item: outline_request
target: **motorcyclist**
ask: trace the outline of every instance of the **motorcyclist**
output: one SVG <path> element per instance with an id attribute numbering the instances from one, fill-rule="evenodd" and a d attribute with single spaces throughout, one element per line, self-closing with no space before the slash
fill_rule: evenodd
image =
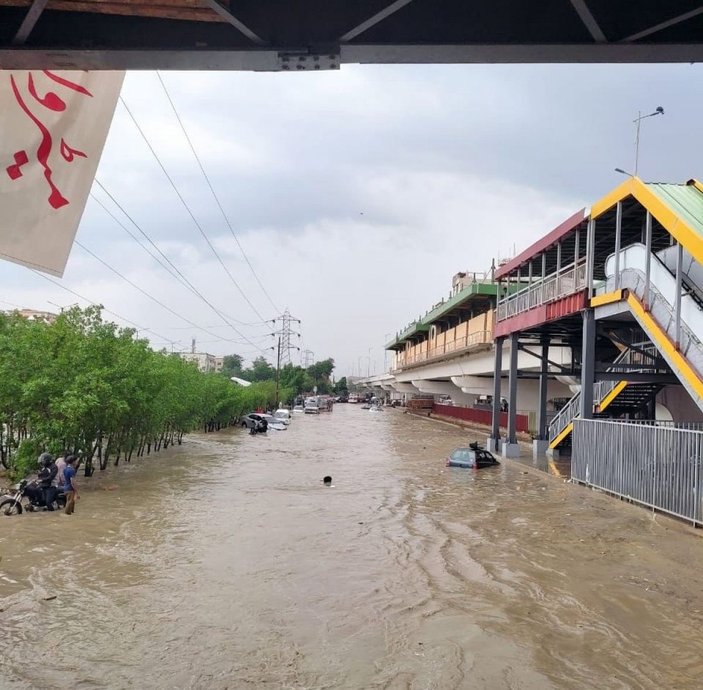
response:
<path id="1" fill-rule="evenodd" d="M 254 423 L 250 430 L 250 434 L 254 435 L 254 434 L 267 432 L 268 424 L 265 419 L 257 416 L 254 420 Z"/>
<path id="2" fill-rule="evenodd" d="M 38 472 L 38 479 L 43 503 L 48 511 L 54 511 L 53 505 L 56 499 L 57 493 L 57 489 L 54 485 L 54 480 L 57 476 L 58 470 L 53 457 L 50 453 L 42 453 L 39 458 L 40 468 Z"/>

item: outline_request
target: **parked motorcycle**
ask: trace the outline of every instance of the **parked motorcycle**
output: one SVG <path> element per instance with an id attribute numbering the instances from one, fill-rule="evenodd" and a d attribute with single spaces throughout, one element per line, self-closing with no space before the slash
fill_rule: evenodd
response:
<path id="1" fill-rule="evenodd" d="M 25 509 L 29 512 L 35 511 L 46 510 L 47 506 L 45 505 L 43 491 L 38 482 L 25 479 L 16 484 L 14 488 L 14 493 L 0 497 L 0 515 L 6 515 L 21 514 Z M 52 505 L 55 510 L 65 506 L 66 499 L 64 494 L 60 489 Z M 24 498 L 27 499 L 23 507 L 22 500 Z"/>

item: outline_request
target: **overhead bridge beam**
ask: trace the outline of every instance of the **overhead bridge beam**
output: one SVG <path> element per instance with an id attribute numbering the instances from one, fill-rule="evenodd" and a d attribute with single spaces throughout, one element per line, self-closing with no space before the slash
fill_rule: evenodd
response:
<path id="1" fill-rule="evenodd" d="M 565 45 L 476 45 L 367 45 L 354 43 L 328 48 L 324 54 L 331 55 L 338 49 L 341 64 L 430 64 L 434 63 L 455 64 L 505 64 L 538 63 L 571 64 L 578 63 L 674 63 L 703 62 L 703 44 L 666 44 L 616 43 Z M 284 71 L 281 55 L 296 50 L 284 47 L 261 47 L 257 45 L 249 49 L 200 49 L 196 48 L 155 50 L 147 48 L 127 49 L 101 49 L 97 50 L 30 47 L 0 49 L 0 63 L 4 69 L 41 69 L 54 68 L 82 70 L 113 70 L 118 69 Z M 305 53 L 314 56 L 314 50 Z"/>

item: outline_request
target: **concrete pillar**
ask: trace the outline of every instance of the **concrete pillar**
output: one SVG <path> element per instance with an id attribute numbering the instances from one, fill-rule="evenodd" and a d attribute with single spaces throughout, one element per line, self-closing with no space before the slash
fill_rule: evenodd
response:
<path id="1" fill-rule="evenodd" d="M 541 337 L 541 352 L 539 388 L 539 394 L 537 424 L 538 438 L 533 441 L 533 457 L 537 458 L 543 456 L 546 452 L 548 448 L 548 434 L 547 407 L 548 371 L 548 359 L 550 338 L 547 334 Z"/>
<path id="2" fill-rule="evenodd" d="M 517 441 L 516 431 L 517 398 L 518 374 L 518 333 L 512 333 L 510 336 L 510 357 L 509 380 L 509 396 L 508 425 L 506 442 L 503 446 L 502 453 L 504 457 L 515 457 L 519 456 L 519 447 Z"/>
<path id="3" fill-rule="evenodd" d="M 487 447 L 490 452 L 499 452 L 500 448 L 500 410 L 501 388 L 502 360 L 503 346 L 505 339 L 504 337 L 497 337 L 494 343 L 494 379 L 492 409 L 492 426 L 491 435 L 487 441 Z"/>
<path id="4" fill-rule="evenodd" d="M 583 312 L 582 368 L 581 371 L 581 408 L 580 413 L 581 419 L 592 419 L 593 415 L 593 393 L 595 373 L 595 322 L 594 311 L 586 308 Z"/>

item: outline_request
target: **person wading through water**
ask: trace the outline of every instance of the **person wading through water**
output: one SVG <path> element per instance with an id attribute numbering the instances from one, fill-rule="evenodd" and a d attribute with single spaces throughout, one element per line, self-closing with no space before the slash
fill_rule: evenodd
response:
<path id="1" fill-rule="evenodd" d="M 75 508 L 75 502 L 79 497 L 75 481 L 76 471 L 74 467 L 76 459 L 75 455 L 69 455 L 66 459 L 66 467 L 64 470 L 64 478 L 65 482 L 63 488 L 66 498 L 65 514 L 72 515 Z"/>

